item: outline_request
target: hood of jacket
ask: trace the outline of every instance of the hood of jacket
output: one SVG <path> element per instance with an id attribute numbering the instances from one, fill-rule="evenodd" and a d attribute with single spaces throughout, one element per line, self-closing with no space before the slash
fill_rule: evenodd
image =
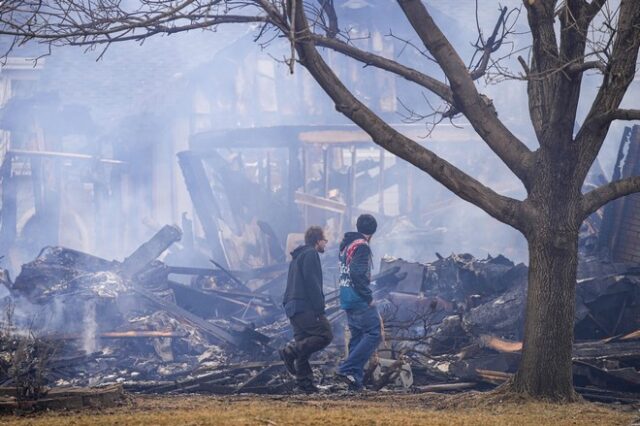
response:
<path id="1" fill-rule="evenodd" d="M 315 248 L 311 246 L 307 245 L 300 245 L 290 253 L 292 257 L 292 259 L 296 259 L 298 256 L 304 252 L 311 250 L 315 250 Z"/>
<path id="2" fill-rule="evenodd" d="M 345 233 L 343 238 L 340 244 L 339 250 L 342 251 L 343 249 L 354 241 L 358 239 L 366 239 L 364 235 L 358 232 L 349 232 Z"/>

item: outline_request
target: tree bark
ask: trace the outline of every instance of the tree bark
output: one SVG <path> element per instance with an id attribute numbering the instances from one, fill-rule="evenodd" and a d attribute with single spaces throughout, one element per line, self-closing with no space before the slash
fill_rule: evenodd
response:
<path id="1" fill-rule="evenodd" d="M 573 336 L 573 319 L 575 308 L 575 279 L 577 267 L 577 232 L 573 235 L 565 234 L 565 238 L 574 239 L 569 241 L 566 248 L 560 249 L 554 246 L 555 237 L 545 231 L 544 235 L 534 237 L 529 240 L 530 263 L 525 330 L 522 359 L 512 385 L 514 391 L 536 397 L 571 401 L 576 399 L 572 381 L 572 366 L 571 356 Z"/>
<path id="2" fill-rule="evenodd" d="M 572 350 L 575 304 L 575 292 L 578 256 L 578 233 L 583 209 L 580 188 L 570 170 L 565 167 L 565 162 L 574 160 L 576 153 L 568 149 L 551 152 L 542 151 L 543 163 L 551 166 L 541 168 L 534 191 L 527 204 L 536 212 L 530 216 L 535 218 L 526 234 L 529 250 L 529 277 L 522 360 L 511 385 L 513 391 L 544 399 L 571 401 L 576 399 L 572 381 Z"/>

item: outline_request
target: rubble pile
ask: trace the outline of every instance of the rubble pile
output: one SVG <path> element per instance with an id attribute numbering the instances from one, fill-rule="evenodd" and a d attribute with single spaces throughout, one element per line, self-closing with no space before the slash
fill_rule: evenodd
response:
<path id="1" fill-rule="evenodd" d="M 381 270 L 394 267 L 407 276 L 380 302 L 391 355 L 403 354 L 411 359 L 415 386 L 430 388 L 437 384 L 468 383 L 475 387 L 481 385 L 492 386 L 502 383 L 517 371 L 522 343 L 528 269 L 524 264 L 515 265 L 503 256 L 478 260 L 467 254 L 454 255 L 427 264 L 411 263 L 398 259 L 384 258 Z M 590 398 L 603 401 L 637 401 L 640 397 L 640 271 L 634 265 L 604 262 L 594 257 L 581 258 L 576 300 L 574 359 L 574 382 L 580 392 Z"/>
<path id="2" fill-rule="evenodd" d="M 292 336 L 279 299 L 285 285 L 287 264 L 281 263 L 245 271 L 230 271 L 213 261 L 212 268 L 174 267 L 157 260 L 160 255 L 182 236 L 178 227 L 166 226 L 122 262 L 110 261 L 62 247 L 46 247 L 12 283 L 6 273 L 0 273 L 1 281 L 9 295 L 0 301 L 3 312 L 13 313 L 2 320 L 4 329 L 27 330 L 31 335 L 55 343 L 55 348 L 37 358 L 39 385 L 56 388 L 68 386 L 96 387 L 120 385 L 125 389 L 138 392 L 287 393 L 293 385 L 275 351 Z M 382 259 L 379 275 L 374 276 L 374 297 L 384 322 L 384 338 L 376 356 L 369 364 L 365 382 L 372 389 L 392 388 L 419 391 L 456 391 L 469 388 L 486 389 L 504 382 L 516 371 L 520 357 L 528 268 L 501 256 L 477 259 L 468 254 L 453 254 L 430 263 L 415 263 L 388 257 Z M 582 257 L 578 280 L 574 356 L 574 373 L 576 389 L 593 400 L 630 402 L 640 400 L 640 270 L 632 265 L 607 263 L 593 257 Z M 340 388 L 330 379 L 345 349 L 343 312 L 338 307 L 338 292 L 326 285 L 327 317 L 334 327 L 335 342 L 313 362 L 321 386 L 328 390 Z M 15 350 L 6 345 L 13 333 L 5 332 L 0 340 L 0 388 L 19 388 L 25 368 L 16 367 Z"/>

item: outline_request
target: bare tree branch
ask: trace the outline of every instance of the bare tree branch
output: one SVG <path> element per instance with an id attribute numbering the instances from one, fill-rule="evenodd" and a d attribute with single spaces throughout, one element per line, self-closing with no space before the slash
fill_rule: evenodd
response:
<path id="1" fill-rule="evenodd" d="M 525 76 L 528 76 L 531 72 L 529 66 L 522 56 L 518 56 L 517 59 L 523 69 Z"/>
<path id="2" fill-rule="evenodd" d="M 142 40 L 157 34 L 172 34 L 202 28 L 210 28 L 223 23 L 236 23 L 267 22 L 267 18 L 261 15 L 261 10 L 250 6 L 249 2 L 236 2 L 230 5 L 222 0 L 212 0 L 204 2 L 196 0 L 188 0 L 176 2 L 158 2 L 150 0 L 140 0 L 135 9 L 126 9 L 120 3 L 109 0 L 95 0 L 88 2 L 65 1 L 44 3 L 39 0 L 29 0 L 20 2 L 0 2 L 0 34 L 10 35 L 18 38 L 20 43 L 35 39 L 51 43 L 84 45 L 132 40 Z M 232 14 L 232 10 L 246 9 L 256 14 Z"/>
<path id="3" fill-rule="evenodd" d="M 333 0 L 318 0 L 321 5 L 323 12 L 327 16 L 328 22 L 325 26 L 326 30 L 326 37 L 332 38 L 336 36 L 339 32 L 338 23 L 338 19 Z"/>
<path id="4" fill-rule="evenodd" d="M 590 23 L 600 11 L 603 7 L 607 1 L 608 0 L 593 0 L 591 3 L 586 6 L 586 13 L 585 17 Z"/>
<path id="5" fill-rule="evenodd" d="M 493 191 L 432 152 L 395 130 L 358 100 L 342 83 L 324 61 L 317 51 L 312 39 L 305 15 L 301 10 L 296 18 L 296 33 L 301 34 L 297 41 L 299 60 L 335 103 L 336 109 L 355 123 L 371 136 L 374 142 L 385 149 L 428 173 L 435 179 L 462 198 L 481 208 L 494 217 L 518 229 L 524 229 L 527 222 L 520 209 L 522 202 L 501 195 Z"/>
<path id="6" fill-rule="evenodd" d="M 451 104 L 454 102 L 452 93 L 450 87 L 434 78 L 424 74 L 412 68 L 403 65 L 393 60 L 368 52 L 364 51 L 342 41 L 313 34 L 310 36 L 316 45 L 329 48 L 336 51 L 344 54 L 359 61 L 396 74 L 425 88 L 436 94 L 445 101 Z"/>
<path id="7" fill-rule="evenodd" d="M 583 213 L 583 218 L 585 218 L 609 202 L 629 194 L 640 192 L 640 176 L 636 176 L 616 181 L 600 187 L 584 195 L 582 203 Z"/>
<path id="8" fill-rule="evenodd" d="M 104 38 L 91 40 L 73 41 L 68 42 L 69 45 L 76 46 L 80 46 L 100 44 L 110 44 L 116 42 L 129 41 L 131 40 L 140 41 L 158 34 L 176 34 L 182 32 L 190 31 L 196 29 L 203 29 L 222 24 L 241 23 L 268 22 L 265 17 L 256 17 L 227 15 L 208 20 L 202 21 L 192 24 L 180 26 L 176 26 L 168 27 L 160 26 L 148 29 L 143 34 L 127 35 L 129 31 L 123 33 L 112 38 L 109 34 L 102 34 Z M 37 37 L 46 39 L 48 37 Z"/>
<path id="9" fill-rule="evenodd" d="M 450 80 L 456 106 L 464 113 L 476 131 L 487 144 L 527 187 L 528 186 L 530 169 L 534 157 L 529 149 L 508 130 L 498 118 L 496 113 L 487 103 L 487 98 L 482 96 L 477 90 L 469 72 L 457 53 L 437 26 L 420 0 L 398 0 L 400 5 L 407 18 L 425 46 L 439 63 L 448 79 Z"/>
<path id="10" fill-rule="evenodd" d="M 573 63 L 567 67 L 567 71 L 571 74 L 575 74 L 582 73 L 589 70 L 594 69 L 598 69 L 604 74 L 606 71 L 606 65 L 604 62 L 597 60 L 599 61 L 591 61 L 580 63 Z"/>
<path id="11" fill-rule="evenodd" d="M 587 33 L 590 21 L 587 15 L 587 4 L 582 0 L 565 0 L 558 13 L 560 24 L 560 43 L 558 56 L 548 55 L 547 62 L 550 66 L 557 60 L 556 65 L 561 72 L 549 74 L 550 83 L 554 88 L 554 92 L 544 92 L 545 103 L 551 106 L 551 115 L 546 119 L 545 127 L 554 129 L 553 134 L 545 134 L 551 139 L 542 141 L 542 143 L 557 144 L 559 140 L 565 142 L 572 140 L 581 88 L 583 72 L 574 72 L 584 69 L 585 53 L 588 38 Z M 589 68 L 598 64 L 589 64 Z"/>
<path id="12" fill-rule="evenodd" d="M 629 86 L 634 79 L 640 46 L 640 2 L 632 0 L 621 0 L 619 20 L 612 50 L 612 59 L 604 76 L 602 84 L 582 127 L 576 136 L 576 144 L 580 150 L 580 158 L 577 166 L 577 170 L 580 176 L 586 176 L 604 141 L 609 129 L 610 122 L 603 118 L 617 119 L 616 114 Z"/>
<path id="13" fill-rule="evenodd" d="M 603 122 L 610 122 L 616 120 L 640 120 L 640 110 L 634 109 L 618 109 L 602 117 Z"/>
<path id="14" fill-rule="evenodd" d="M 471 77 L 473 80 L 477 80 L 485 74 L 492 53 L 499 49 L 504 39 L 504 35 L 498 38 L 498 32 L 503 27 L 506 14 L 507 14 L 508 8 L 503 6 L 498 20 L 490 37 L 483 44 L 476 47 L 481 48 L 482 54 L 481 58 L 475 69 L 471 73 Z"/>
<path id="15" fill-rule="evenodd" d="M 525 2 L 528 21 L 532 37 L 531 62 L 529 66 L 530 73 L 542 77 L 529 80 L 527 90 L 528 90 L 529 108 L 532 124 L 541 145 L 545 145 L 553 137 L 546 131 L 552 127 L 544 125 L 552 114 L 552 94 L 556 94 L 556 79 L 546 74 L 551 70 L 557 69 L 559 64 L 558 58 L 559 54 L 554 26 L 554 19 L 555 1 L 549 0 L 538 0 L 534 2 Z"/>

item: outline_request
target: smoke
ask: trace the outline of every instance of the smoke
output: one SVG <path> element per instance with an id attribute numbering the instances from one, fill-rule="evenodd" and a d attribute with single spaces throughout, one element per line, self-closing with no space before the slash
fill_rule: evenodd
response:
<path id="1" fill-rule="evenodd" d="M 96 305 L 94 300 L 88 300 L 85 304 L 84 311 L 82 342 L 82 349 L 88 354 L 96 352 L 97 348 L 97 332 L 98 326 L 96 320 Z"/>
<path id="2" fill-rule="evenodd" d="M 196 240 L 203 235 L 174 154 L 197 145 L 207 146 L 207 132 L 231 129 L 281 126 L 349 124 L 303 68 L 297 67 L 294 75 L 289 75 L 287 66 L 273 59 L 288 54 L 287 43 L 271 42 L 263 52 L 253 40 L 251 27 L 231 25 L 216 32 L 193 32 L 149 39 L 144 44 L 114 43 L 100 61 L 95 61 L 97 53 L 69 47 L 55 49 L 28 78 L 12 85 L 12 99 L 0 99 L 3 112 L 0 127 L 10 133 L 11 149 L 67 152 L 88 155 L 89 159 L 43 158 L 33 161 L 21 156 L 19 162 L 42 178 L 39 184 L 25 178 L 18 186 L 18 241 L 7 254 L 13 276 L 47 244 L 58 244 L 112 259 L 122 259 L 165 224 L 180 224 L 183 211 L 195 222 Z M 428 231 L 416 248 L 391 238 L 375 250 L 382 254 L 409 256 L 422 261 L 433 258 L 433 253 L 470 252 L 476 256 L 503 253 L 515 261 L 527 261 L 526 244 L 516 231 L 495 221 L 484 212 L 456 198 L 422 172 L 413 168 L 412 223 Z M 425 57 L 419 41 L 394 2 L 378 2 L 372 7 L 363 2 L 339 10 L 344 27 L 351 27 L 356 45 L 383 55 L 399 57 L 402 62 L 444 80 L 440 68 Z M 427 137 L 430 128 L 423 123 L 416 123 L 412 138 L 500 193 L 520 199 L 526 195 L 519 182 L 461 118 L 454 121 L 460 129 L 443 122 Z M 437 107 L 438 101 L 406 81 L 331 53 L 326 55 L 333 68 L 358 97 L 391 124 L 403 124 L 401 103 L 417 113 L 430 112 L 425 97 Z M 481 91 L 491 98 L 505 124 L 533 150 L 536 137 L 530 125 L 525 83 L 521 81 L 477 82 Z M 473 53 L 470 43 L 476 39 L 474 2 L 429 1 L 432 13 L 464 60 L 469 61 Z M 264 178 L 265 162 L 274 165 L 269 181 L 274 193 L 287 190 L 287 150 L 272 150 L 270 161 L 262 150 L 224 150 L 225 159 L 236 158 L 255 179 Z M 611 172 L 622 125 L 615 122 L 600 157 L 605 173 Z M 586 76 L 578 121 L 582 120 L 599 84 L 598 78 Z M 497 5 L 478 8 L 480 26 L 486 36 L 492 28 L 498 15 Z M 292 130 L 283 128 L 281 132 L 257 132 L 256 142 L 292 140 Z M 401 211 L 397 188 L 385 194 L 385 212 L 394 213 Z M 34 44 L 14 50 L 16 56 L 37 57 L 43 49 Z M 531 42 L 527 36 L 515 36 L 512 48 L 516 51 Z M 374 198 L 363 203 L 376 212 L 379 202 Z M 521 16 L 515 30 L 525 30 L 527 17 Z M 236 196 L 244 196 L 249 205 L 255 194 L 241 191 Z M 520 0 L 508 0 L 503 5 L 518 8 Z M 638 89 L 635 82 L 627 98 L 637 97 Z M 97 158 L 117 159 L 122 164 L 99 162 Z M 520 69 L 515 59 L 507 62 L 516 71 Z M 391 167 L 395 161 L 388 157 L 386 166 Z M 391 27 L 396 38 L 387 36 Z M 229 239 L 242 237 L 229 233 Z"/>

